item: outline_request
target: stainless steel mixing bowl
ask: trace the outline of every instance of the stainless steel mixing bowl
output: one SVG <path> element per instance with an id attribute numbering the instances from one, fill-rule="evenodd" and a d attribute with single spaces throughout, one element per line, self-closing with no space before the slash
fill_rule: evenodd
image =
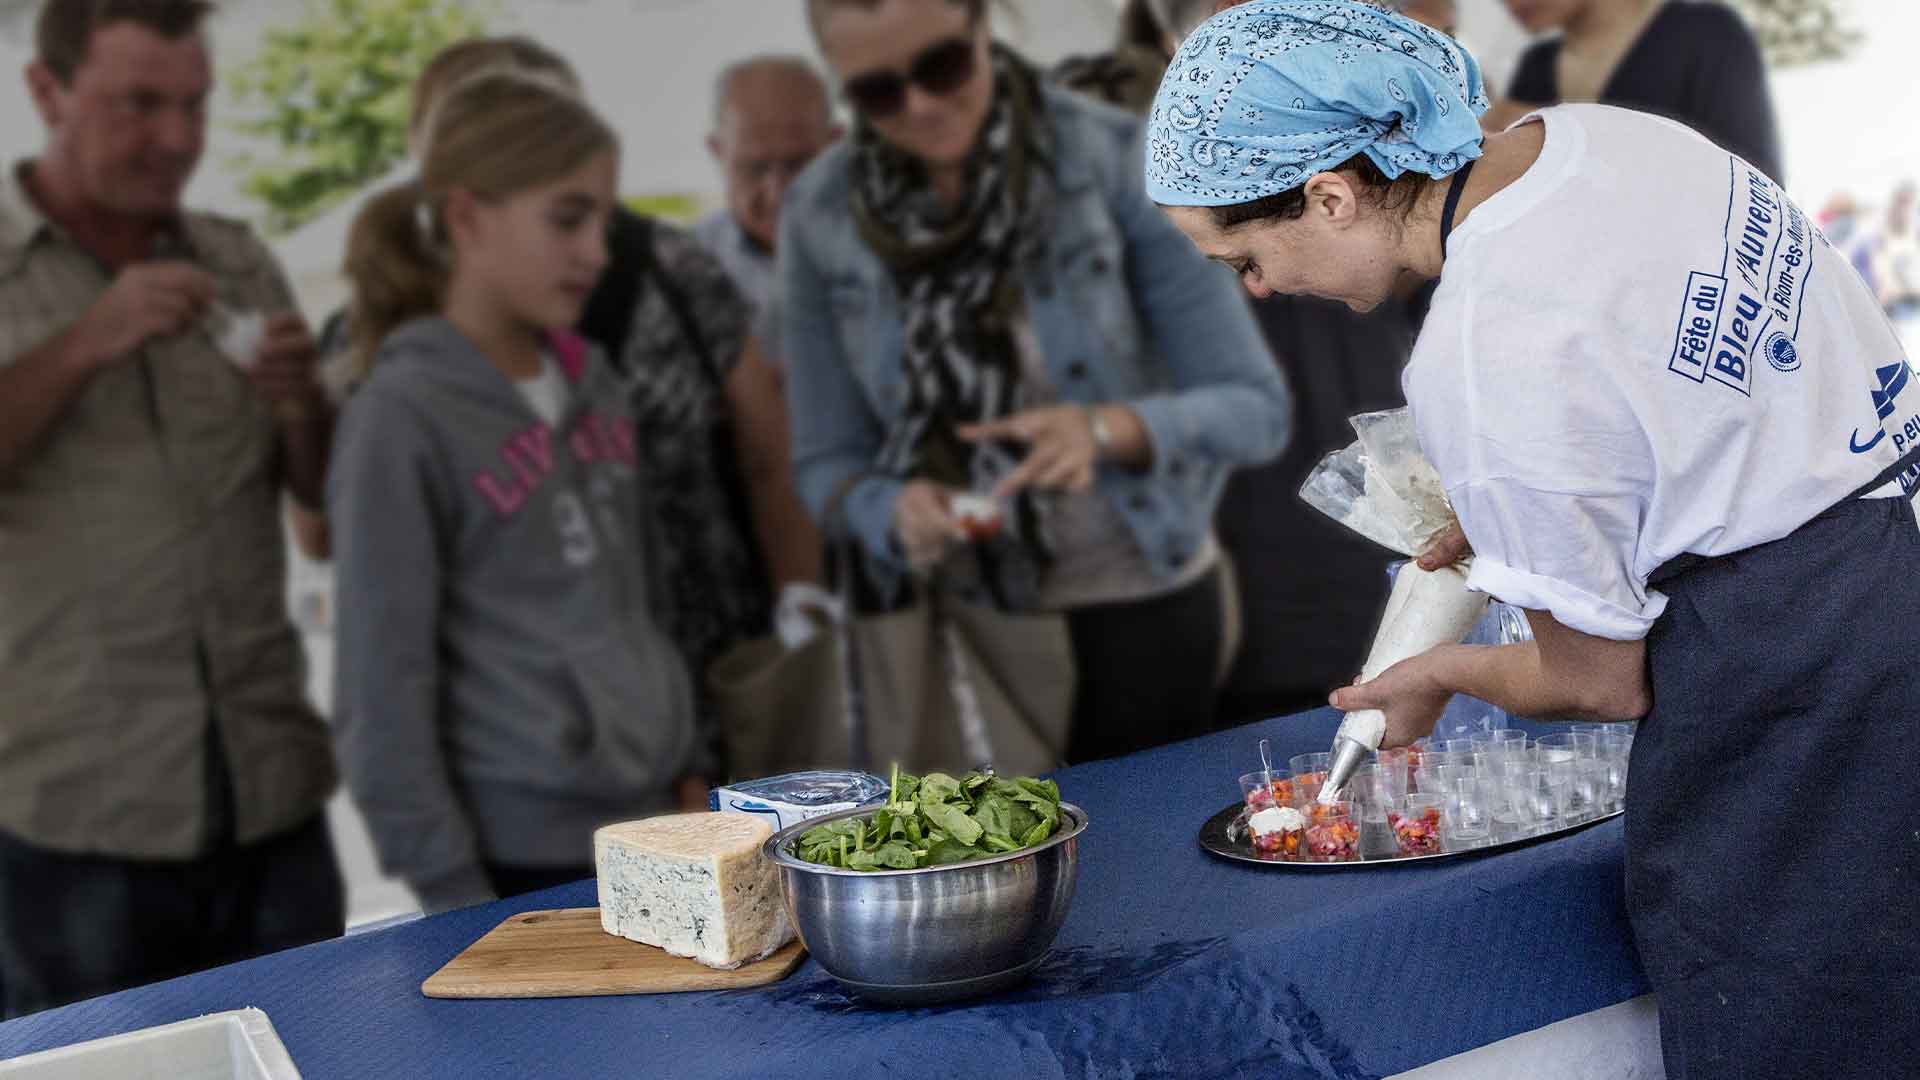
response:
<path id="1" fill-rule="evenodd" d="M 1037 847 L 980 860 L 917 870 L 850 871 L 805 862 L 791 851 L 793 843 L 806 830 L 837 819 L 870 816 L 876 808 L 866 807 L 811 819 L 778 832 L 766 842 L 764 851 L 781 872 L 787 909 L 803 943 L 824 969 L 864 1000 L 918 1006 L 989 994 L 1022 981 L 1045 957 L 1071 903 L 1077 879 L 1078 838 L 1088 825 L 1084 810 L 1062 802 L 1060 828 Z"/>

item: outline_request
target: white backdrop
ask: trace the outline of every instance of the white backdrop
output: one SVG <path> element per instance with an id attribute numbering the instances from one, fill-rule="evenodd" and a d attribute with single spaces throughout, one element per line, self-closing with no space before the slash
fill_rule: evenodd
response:
<path id="1" fill-rule="evenodd" d="M 812 53 L 801 0 L 504 0 L 473 5 L 494 15 L 495 28 L 530 33 L 569 57 L 580 71 L 589 93 L 621 133 L 624 148 L 621 187 L 627 195 L 691 194 L 710 204 L 718 198 L 718 178 L 703 147 L 712 108 L 712 76 L 734 59 L 765 52 Z M 1120 0 L 1016 0 L 1017 16 L 998 15 L 997 33 L 1037 61 L 1049 63 L 1067 55 L 1104 48 L 1113 38 Z M 345 291 L 337 271 L 348 228 L 362 200 L 356 197 L 275 244 L 310 319 L 318 319 L 344 302 Z M 231 130 L 232 102 L 216 94 L 208 155 L 188 194 L 190 204 L 253 217 L 259 209 L 240 196 L 237 177 L 226 163 L 247 144 Z M 302 6 L 295 0 L 226 0 L 212 24 L 218 60 L 231 68 L 248 59 L 265 28 L 298 19 Z M 1522 40 L 1497 0 L 1463 0 L 1463 31 L 1499 86 Z M 31 53 L 31 23 L 37 0 L 0 0 L 0 85 L 21 86 L 20 73 Z M 8 160 L 33 154 L 43 134 L 24 92 L 0 92 L 0 147 Z"/>

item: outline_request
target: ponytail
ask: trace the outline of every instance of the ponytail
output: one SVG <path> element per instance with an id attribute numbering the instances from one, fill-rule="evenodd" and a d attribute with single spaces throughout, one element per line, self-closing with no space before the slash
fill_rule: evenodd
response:
<path id="1" fill-rule="evenodd" d="M 562 80 L 500 68 L 465 77 L 437 97 L 420 136 L 420 177 L 384 191 L 369 202 L 352 225 L 343 269 L 354 291 L 350 312 L 355 380 L 365 378 L 380 341 L 405 322 L 442 308 L 456 259 L 442 214 L 449 195 L 459 189 L 484 200 L 499 200 L 565 177 L 599 153 L 618 150 L 616 135 Z"/>
<path id="2" fill-rule="evenodd" d="M 343 269 L 353 288 L 349 322 L 352 336 L 352 374 L 356 382 L 368 376 L 377 346 L 391 332 L 409 320 L 432 313 L 440 307 L 449 272 L 446 250 L 421 183 L 413 179 L 381 192 L 365 205 L 352 225 Z"/>

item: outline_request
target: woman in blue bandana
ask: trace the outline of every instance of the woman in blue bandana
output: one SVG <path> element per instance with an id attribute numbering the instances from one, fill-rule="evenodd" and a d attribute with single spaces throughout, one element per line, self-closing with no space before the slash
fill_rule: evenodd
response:
<path id="1" fill-rule="evenodd" d="M 1638 719 L 1626 821 L 1628 905 L 1637 943 L 1659 1000 L 1667 1075 L 1679 1079 L 1909 1075 L 1920 946 L 1912 918 L 1920 875 L 1920 744 L 1910 729 L 1920 705 L 1920 530 L 1910 498 L 1920 481 L 1920 391 L 1867 287 L 1766 174 L 1672 121 L 1600 105 L 1560 105 L 1483 140 L 1476 119 L 1487 108 L 1478 65 L 1452 41 L 1378 7 L 1349 0 L 1256 0 L 1217 15 L 1187 39 L 1159 91 L 1148 128 L 1147 191 L 1205 255 L 1234 267 L 1250 292 L 1316 293 L 1367 310 L 1405 278 L 1438 279 L 1433 305 L 1404 380 L 1417 428 L 1460 519 L 1427 565 L 1472 554 L 1471 586 L 1528 610 L 1536 641 L 1502 648 L 1443 647 L 1333 695 L 1336 707 L 1385 709 L 1391 746 L 1427 733 L 1450 695 L 1467 692 L 1519 714 Z"/>

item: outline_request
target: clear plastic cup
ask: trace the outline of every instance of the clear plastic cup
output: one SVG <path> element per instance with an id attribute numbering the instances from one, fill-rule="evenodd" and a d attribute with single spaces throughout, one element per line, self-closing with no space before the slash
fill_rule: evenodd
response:
<path id="1" fill-rule="evenodd" d="M 1443 850 L 1442 823 L 1447 800 L 1444 795 L 1409 794 L 1387 818 L 1394 835 L 1399 857 L 1408 857 L 1437 854 Z"/>
<path id="2" fill-rule="evenodd" d="M 1257 833 L 1250 831 L 1250 844 L 1256 856 L 1264 860 L 1275 861 L 1293 861 L 1299 858 L 1305 831 L 1305 820 L 1301 819 L 1300 827 Z"/>
<path id="3" fill-rule="evenodd" d="M 1590 816 L 1597 817 L 1609 813 L 1609 763 L 1602 759 L 1581 762 L 1581 767 L 1584 777 L 1582 782 L 1590 786 L 1593 794 L 1593 805 Z"/>
<path id="4" fill-rule="evenodd" d="M 1307 810 L 1308 820 L 1302 839 L 1300 861 L 1329 863 L 1334 862 L 1351 862 L 1360 860 L 1359 842 L 1360 824 L 1353 812 L 1351 803 L 1340 802 L 1325 807 L 1315 803 L 1311 810 Z"/>
<path id="5" fill-rule="evenodd" d="M 1427 766 L 1423 764 L 1414 770 L 1409 793 L 1436 794 L 1444 794 L 1444 786 L 1438 766 Z"/>
<path id="6" fill-rule="evenodd" d="M 1447 795 L 1456 790 L 1461 782 L 1478 776 L 1478 768 L 1471 764 L 1444 764 L 1424 767 L 1416 770 L 1415 783 L 1410 791 L 1426 794 Z"/>
<path id="7" fill-rule="evenodd" d="M 1268 787 L 1264 772 L 1254 772 L 1240 776 L 1240 785 L 1249 814 L 1272 807 L 1293 806 L 1293 785 L 1291 779 L 1284 770 L 1275 770 L 1272 775 L 1272 785 Z"/>
<path id="8" fill-rule="evenodd" d="M 1597 759 L 1577 758 L 1570 761 L 1553 763 L 1547 770 L 1556 794 L 1559 820 L 1564 824 L 1576 824 L 1599 816 L 1605 788 L 1605 764 Z"/>
<path id="9" fill-rule="evenodd" d="M 1475 752 L 1474 758 L 1475 766 L 1481 775 L 1490 777 L 1499 775 L 1503 762 L 1513 759 L 1516 755 L 1497 748 Z"/>
<path id="10" fill-rule="evenodd" d="M 1400 779 L 1398 793 L 1402 795 L 1406 794 L 1410 786 L 1412 778 L 1414 751 L 1407 747 L 1378 751 L 1375 760 L 1385 768 L 1395 771 Z"/>
<path id="11" fill-rule="evenodd" d="M 1425 757 L 1432 749 L 1430 739 L 1422 738 L 1416 740 L 1407 746 L 1409 775 L 1423 764 Z"/>
<path id="12" fill-rule="evenodd" d="M 1525 814 L 1516 808 L 1508 799 L 1504 788 L 1495 788 L 1499 793 L 1490 818 L 1490 842 L 1502 843 L 1525 838 L 1533 834 Z"/>
<path id="13" fill-rule="evenodd" d="M 1571 731 L 1557 733 L 1541 737 L 1536 743 L 1544 753 L 1552 755 L 1552 760 L 1561 760 L 1561 753 L 1569 753 L 1576 758 L 1591 759 L 1597 757 L 1597 737 L 1592 734 Z"/>
<path id="14" fill-rule="evenodd" d="M 1549 768 L 1553 766 L 1569 763 L 1577 759 L 1579 754 L 1574 750 L 1560 747 L 1540 746 L 1534 750 L 1534 766 L 1541 768 Z"/>
<path id="15" fill-rule="evenodd" d="M 1632 736 L 1602 736 L 1598 743 L 1600 760 L 1605 770 L 1605 786 L 1602 801 L 1602 812 L 1611 813 L 1624 807 L 1633 741 Z"/>
<path id="16" fill-rule="evenodd" d="M 1363 818 L 1383 817 L 1405 794 L 1405 773 L 1399 774 L 1399 784 L 1395 783 L 1394 771 L 1377 763 L 1360 766 L 1353 775 L 1347 793 L 1349 800 L 1356 803 Z"/>
<path id="17" fill-rule="evenodd" d="M 1569 731 L 1576 733 L 1593 734 L 1598 738 L 1608 736 L 1623 736 L 1631 739 L 1638 725 L 1631 723 L 1576 723 L 1569 726 Z"/>
<path id="18" fill-rule="evenodd" d="M 1494 808 L 1499 801 L 1498 784 L 1485 778 L 1476 778 L 1448 797 L 1443 816 L 1442 840 L 1447 850 L 1463 850 L 1486 845 L 1492 838 Z"/>
<path id="19" fill-rule="evenodd" d="M 1535 767 L 1516 777 L 1509 776 L 1506 782 L 1508 799 L 1527 835 L 1535 835 L 1558 828 L 1560 823 L 1561 796 L 1554 786 L 1548 769 Z"/>
<path id="20" fill-rule="evenodd" d="M 1316 801 L 1328 775 L 1325 771 L 1293 775 L 1291 780 L 1295 806 Z"/>
<path id="21" fill-rule="evenodd" d="M 1387 816 L 1405 794 L 1406 775 L 1403 768 L 1397 769 L 1377 763 L 1361 766 L 1355 773 L 1346 794 L 1354 805 L 1359 831 L 1360 854 L 1362 859 L 1390 858 L 1394 855 L 1392 835 L 1387 823 Z"/>
<path id="22" fill-rule="evenodd" d="M 1317 798 L 1331 765 L 1331 754 L 1326 752 L 1295 755 L 1289 759 L 1289 771 L 1294 783 L 1296 798 L 1303 788 L 1311 788 L 1308 798 Z"/>
<path id="23" fill-rule="evenodd" d="M 1526 752 L 1530 745 L 1530 739 L 1525 731 L 1516 729 L 1503 729 L 1491 733 L 1495 748 L 1510 754 Z"/>
<path id="24" fill-rule="evenodd" d="M 1332 756 L 1329 751 L 1296 755 L 1289 759 L 1289 769 L 1294 776 L 1315 772 L 1324 773 L 1330 769 Z"/>
<path id="25" fill-rule="evenodd" d="M 1524 754 L 1512 756 L 1497 761 L 1490 777 L 1498 782 L 1507 783 L 1541 767 L 1531 750 Z"/>

